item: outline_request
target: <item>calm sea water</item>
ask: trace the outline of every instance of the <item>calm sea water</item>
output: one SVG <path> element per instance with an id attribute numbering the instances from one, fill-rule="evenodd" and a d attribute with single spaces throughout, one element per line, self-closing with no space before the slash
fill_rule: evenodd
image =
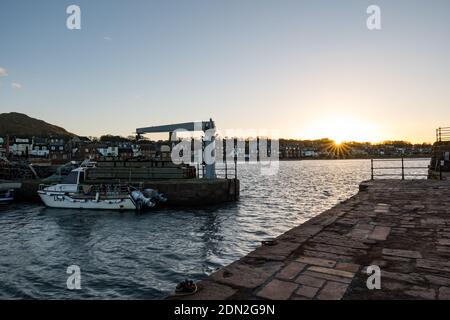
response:
<path id="1" fill-rule="evenodd" d="M 240 165 L 239 172 L 241 183 L 241 197 L 238 202 L 218 206 L 193 209 L 160 209 L 144 213 L 126 212 L 128 213 L 52 209 L 39 205 L 15 205 L 0 206 L 0 299 L 26 298 L 49 299 L 93 298 L 102 299 L 153 299 L 162 298 L 173 290 L 177 283 L 187 278 L 200 280 L 216 269 L 244 256 L 260 244 L 261 240 L 279 235 L 357 193 L 359 183 L 370 178 L 370 160 L 351 160 L 329 161 L 281 161 L 278 175 L 261 177 L 259 168 L 254 165 Z M 78 265 L 81 269 L 81 290 L 68 290 L 66 284 L 68 275 L 66 271 L 69 265 Z M 426 166 L 429 160 L 422 160 L 411 164 Z"/>

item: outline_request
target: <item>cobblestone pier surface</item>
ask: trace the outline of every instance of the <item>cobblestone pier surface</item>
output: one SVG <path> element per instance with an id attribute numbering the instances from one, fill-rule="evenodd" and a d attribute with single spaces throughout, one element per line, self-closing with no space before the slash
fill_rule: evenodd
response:
<path id="1" fill-rule="evenodd" d="M 263 245 L 241 259 L 219 270 L 197 284 L 199 289 L 195 295 L 179 297 L 169 297 L 169 299 L 246 299 L 305 300 L 311 299 L 328 300 L 351 299 L 450 299 L 450 182 L 425 180 L 379 180 L 362 183 L 358 194 L 303 224 L 290 230 L 277 238 L 274 242 Z M 381 270 L 381 289 L 368 290 L 366 283 L 368 276 L 366 267 L 377 264 Z"/>

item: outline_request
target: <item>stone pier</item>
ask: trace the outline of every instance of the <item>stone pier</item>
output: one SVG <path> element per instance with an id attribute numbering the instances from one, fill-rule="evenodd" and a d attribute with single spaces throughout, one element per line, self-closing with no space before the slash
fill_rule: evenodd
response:
<path id="1" fill-rule="evenodd" d="M 358 194 L 303 224 L 288 231 L 271 242 L 265 244 L 241 259 L 217 271 L 198 284 L 198 292 L 193 295 L 181 297 L 170 296 L 169 299 L 256 299 L 294 300 L 387 299 L 450 299 L 450 182 L 425 180 L 402 181 L 398 180 L 380 180 L 362 183 Z M 366 267 L 376 264 L 381 270 L 381 289 L 368 290 L 366 283 L 368 278 Z"/>

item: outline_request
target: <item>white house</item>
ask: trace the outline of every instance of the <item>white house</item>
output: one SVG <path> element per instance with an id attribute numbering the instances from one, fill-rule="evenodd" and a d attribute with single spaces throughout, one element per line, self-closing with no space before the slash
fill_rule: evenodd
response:
<path id="1" fill-rule="evenodd" d="M 132 145 L 131 148 L 132 148 L 134 157 L 140 156 L 144 155 L 143 154 L 141 150 L 140 145 Z"/>
<path id="2" fill-rule="evenodd" d="M 14 141 L 13 145 L 11 147 L 11 151 L 13 155 L 24 156 L 29 154 L 32 148 L 32 144 L 31 139 L 25 138 L 15 138 Z"/>
<path id="3" fill-rule="evenodd" d="M 31 155 L 35 157 L 48 157 L 49 155 L 49 147 L 46 139 L 44 138 L 34 137 L 33 140 L 33 146 L 31 151 Z"/>
<path id="4" fill-rule="evenodd" d="M 307 149 L 306 150 L 302 150 L 302 156 L 305 157 L 317 157 L 318 155 L 316 151 Z"/>
<path id="5" fill-rule="evenodd" d="M 115 146 L 110 146 L 106 147 L 102 147 L 97 149 L 99 153 L 103 156 L 108 156 L 117 157 L 119 154 L 119 147 Z"/>
<path id="6" fill-rule="evenodd" d="M 0 138 L 0 157 L 5 156 L 6 154 L 6 148 L 5 144 L 6 146 L 5 139 L 1 137 Z"/>

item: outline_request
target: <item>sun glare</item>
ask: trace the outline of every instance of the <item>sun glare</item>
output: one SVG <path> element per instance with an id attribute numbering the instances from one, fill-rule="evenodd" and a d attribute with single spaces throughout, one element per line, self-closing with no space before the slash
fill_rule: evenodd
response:
<path id="1" fill-rule="evenodd" d="M 311 124 L 305 133 L 305 138 L 311 139 L 326 138 L 332 139 L 336 144 L 337 146 L 341 145 L 345 142 L 355 141 L 356 142 L 377 142 L 380 135 L 373 125 L 356 118 L 350 117 L 338 116 L 338 117 L 321 120 L 315 123 Z"/>

